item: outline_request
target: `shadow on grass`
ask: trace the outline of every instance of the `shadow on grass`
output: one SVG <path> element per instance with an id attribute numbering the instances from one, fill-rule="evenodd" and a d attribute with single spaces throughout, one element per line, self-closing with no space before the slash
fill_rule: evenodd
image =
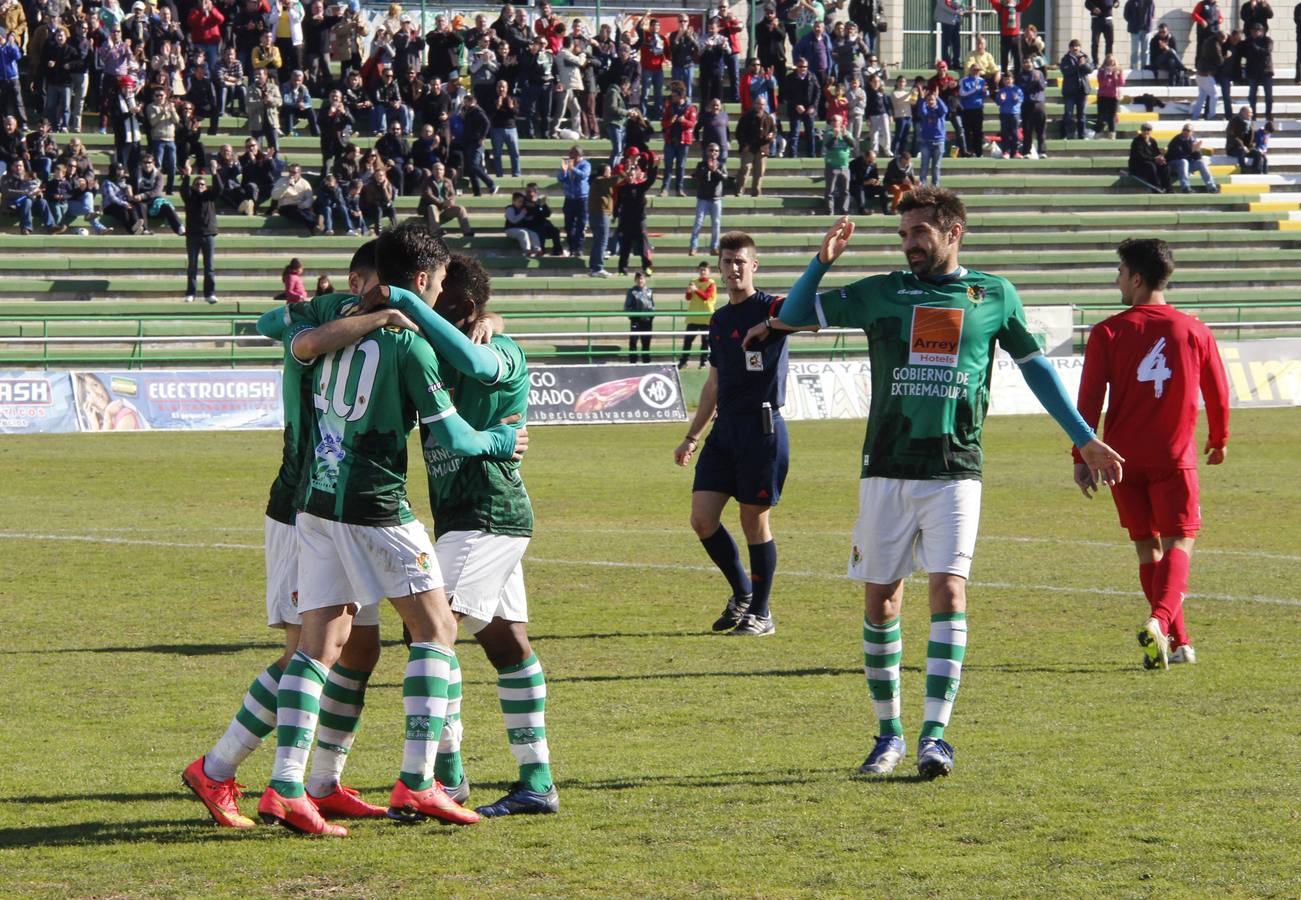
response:
<path id="1" fill-rule="evenodd" d="M 59 795 L 28 795 L 0 798 L 0 803 L 20 805 L 45 805 L 69 802 L 109 802 L 116 803 L 151 802 L 173 800 L 180 796 L 188 796 L 182 788 L 174 791 L 83 793 Z"/>
<path id="2" fill-rule="evenodd" d="M 0 651 L 0 655 L 25 655 L 83 653 L 118 654 L 141 653 L 192 657 L 230 654 L 252 650 L 283 651 L 283 644 L 254 641 L 246 642 L 214 644 L 155 644 L 132 646 L 53 648 L 14 650 Z"/>
<path id="3" fill-rule="evenodd" d="M 965 664 L 963 668 L 965 672 L 999 672 L 1025 674 L 1108 674 L 1132 672 L 1140 667 L 1134 664 L 1114 663 L 1110 664 L 1084 665 L 1069 663 L 1059 665 L 1036 663 L 996 663 L 992 664 Z"/>
<path id="4" fill-rule="evenodd" d="M 6 828 L 0 828 L 0 850 L 12 848 L 143 843 L 160 844 L 193 844 L 200 841 L 227 840 L 248 840 L 249 834 L 233 829 L 217 828 L 192 818 L 147 820 L 127 823 L 103 822 L 85 822 Z M 267 834 L 274 834 L 275 830 L 268 828 L 259 830 Z"/>

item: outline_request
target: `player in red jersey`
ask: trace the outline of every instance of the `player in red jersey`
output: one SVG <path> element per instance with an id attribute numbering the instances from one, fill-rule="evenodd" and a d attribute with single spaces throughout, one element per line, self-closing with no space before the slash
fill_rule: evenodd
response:
<path id="1" fill-rule="evenodd" d="M 1089 333 L 1078 403 L 1079 413 L 1096 428 L 1105 394 L 1110 390 L 1104 437 L 1127 461 L 1124 481 L 1111 487 L 1121 524 L 1135 543 L 1139 560 L 1139 577 L 1152 614 L 1139 634 L 1147 668 L 1168 667 L 1168 662 L 1196 662 L 1183 619 L 1182 602 L 1188 579 L 1191 551 L 1201 523 L 1195 441 L 1199 393 L 1204 398 L 1210 430 L 1204 451 L 1208 465 L 1221 465 L 1227 453 L 1229 408 L 1226 376 L 1213 335 L 1206 325 L 1169 305 L 1163 293 L 1175 267 L 1169 246 L 1160 239 L 1130 239 L 1120 243 L 1117 285 L 1128 309 L 1099 323 Z M 1087 498 L 1099 487 L 1076 450 L 1074 480 Z"/>

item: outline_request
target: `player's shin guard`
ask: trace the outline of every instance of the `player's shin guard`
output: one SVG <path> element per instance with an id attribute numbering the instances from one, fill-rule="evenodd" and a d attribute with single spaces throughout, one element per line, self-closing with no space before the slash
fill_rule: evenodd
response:
<path id="1" fill-rule="evenodd" d="M 327 669 L 300 649 L 291 659 L 279 683 L 276 724 L 277 746 L 270 787 L 282 796 L 291 799 L 304 796 L 303 779 L 320 711 L 320 699 L 327 677 Z"/>
<path id="2" fill-rule="evenodd" d="M 225 781 L 234 777 L 236 769 L 271 732 L 276 724 L 277 694 L 283 671 L 278 663 L 273 663 L 252 682 L 237 713 L 222 736 L 204 758 L 204 770 L 207 777 L 217 781 Z"/>
<path id="3" fill-rule="evenodd" d="M 1190 557 L 1183 549 L 1172 548 L 1166 551 L 1158 565 L 1154 586 L 1154 600 L 1152 614 L 1162 625 L 1174 644 L 1180 645 L 1188 643 L 1186 631 L 1183 627 L 1182 604 L 1187 588 L 1190 569 Z M 1184 631 L 1181 637 L 1176 629 Z"/>
<path id="4" fill-rule="evenodd" d="M 708 554 L 727 580 L 734 595 L 738 597 L 744 597 L 752 594 L 752 584 L 741 562 L 738 547 L 725 527 L 720 525 L 717 531 L 708 538 L 701 539 L 702 544 Z"/>
<path id="5" fill-rule="evenodd" d="M 371 673 L 352 670 L 337 664 L 329 670 L 320 701 L 320 711 L 315 750 L 307 783 L 308 792 L 315 797 L 323 797 L 331 793 L 339 783 L 348 755 L 355 739 L 359 720 L 363 708 L 367 683 Z"/>
<path id="6" fill-rule="evenodd" d="M 528 789 L 543 794 L 553 785 L 545 725 L 546 686 L 542 668 L 535 654 L 519 664 L 498 670 L 498 693 L 511 750 L 519 766 L 520 782 Z"/>
<path id="7" fill-rule="evenodd" d="M 403 761 L 399 778 L 408 788 L 419 791 L 428 789 L 433 783 L 434 762 L 446 712 L 450 663 L 455 656 L 454 650 L 432 642 L 411 643 L 403 685 L 403 698 L 406 721 Z"/>
<path id="8" fill-rule="evenodd" d="M 961 669 L 967 642 L 967 628 L 965 612 L 932 614 L 927 654 L 926 696 L 924 719 L 921 738 L 943 738 L 960 684 Z"/>
<path id="9" fill-rule="evenodd" d="M 752 599 L 748 612 L 760 618 L 770 615 L 769 601 L 772 585 L 772 580 L 777 566 L 777 553 L 775 541 L 771 540 L 765 543 L 748 545 L 751 571 Z"/>
<path id="10" fill-rule="evenodd" d="M 453 656 L 449 669 L 446 715 L 438 748 L 435 769 L 435 776 L 438 781 L 447 786 L 460 785 L 464 778 L 464 771 L 460 751 L 463 730 L 461 720 L 462 678 L 458 659 Z"/>
<path id="11" fill-rule="evenodd" d="M 900 619 L 896 618 L 881 625 L 874 625 L 865 620 L 863 631 L 864 668 L 875 714 L 880 722 L 880 735 L 902 735 L 900 684 L 900 663 L 902 655 L 902 641 Z"/>

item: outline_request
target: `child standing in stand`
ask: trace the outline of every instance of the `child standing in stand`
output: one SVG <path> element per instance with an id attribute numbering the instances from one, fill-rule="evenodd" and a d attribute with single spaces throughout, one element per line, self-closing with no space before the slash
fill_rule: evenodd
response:
<path id="1" fill-rule="evenodd" d="M 281 274 L 284 285 L 284 298 L 286 303 L 295 303 L 306 302 L 309 298 L 306 291 L 302 275 L 304 270 L 302 262 L 297 258 L 292 258 Z"/>

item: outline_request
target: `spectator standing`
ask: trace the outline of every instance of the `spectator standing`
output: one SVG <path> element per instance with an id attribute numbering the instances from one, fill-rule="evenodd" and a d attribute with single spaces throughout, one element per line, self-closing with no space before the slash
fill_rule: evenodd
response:
<path id="1" fill-rule="evenodd" d="M 319 119 L 320 141 L 323 173 L 330 171 L 335 159 L 342 155 L 348 145 L 347 134 L 356 126 L 356 120 L 344 103 L 342 93 L 337 90 L 330 90 Z"/>
<path id="2" fill-rule="evenodd" d="M 1258 93 L 1263 89 L 1265 104 L 1265 119 L 1272 119 L 1273 105 L 1273 83 L 1274 71 L 1272 54 L 1273 50 L 1273 40 L 1266 35 L 1264 23 L 1258 22 L 1252 26 L 1250 36 L 1242 43 L 1242 54 L 1244 61 L 1244 72 L 1248 85 L 1248 101 L 1255 116 L 1257 113 Z"/>
<path id="3" fill-rule="evenodd" d="M 140 118 L 143 112 L 137 100 L 135 79 L 130 76 L 124 76 L 119 83 L 119 89 L 112 106 L 112 117 L 114 132 L 114 159 L 124 166 L 133 179 L 138 175 L 141 156 L 140 144 L 141 130 Z"/>
<path id="4" fill-rule="evenodd" d="M 918 128 L 921 147 L 921 168 L 920 179 L 924 182 L 929 175 L 932 186 L 938 186 L 941 178 L 941 167 L 945 146 L 945 128 L 948 112 L 946 104 L 932 91 L 928 91 L 918 108 Z"/>
<path id="5" fill-rule="evenodd" d="M 1090 89 L 1089 75 L 1093 69 L 1083 52 L 1079 40 L 1071 40 L 1068 50 L 1059 63 L 1059 70 L 1061 74 L 1061 87 L 1064 104 L 1062 123 L 1062 138 L 1067 138 L 1085 139 L 1085 107 Z"/>
<path id="6" fill-rule="evenodd" d="M 328 41 L 332 29 L 344 22 L 344 12 L 347 8 L 345 4 L 332 4 L 328 13 L 322 0 L 311 0 L 306 16 L 301 21 L 303 40 L 303 69 L 309 84 L 315 92 L 320 93 L 332 83 L 333 79 L 330 69 L 330 49 Z"/>
<path id="7" fill-rule="evenodd" d="M 973 63 L 968 70 L 968 74 L 961 79 L 959 86 L 959 100 L 961 107 L 961 120 L 969 155 L 977 157 L 983 157 L 984 131 L 984 105 L 989 92 L 987 83 L 978 65 Z"/>
<path id="8" fill-rule="evenodd" d="M 67 68 L 71 88 L 68 127 L 73 132 L 81 131 L 85 100 L 89 87 L 90 73 L 94 59 L 94 45 L 88 35 L 85 22 L 79 20 L 74 22 L 68 45 L 72 50 Z"/>
<path id="9" fill-rule="evenodd" d="M 933 11 L 933 18 L 939 24 L 941 31 L 940 57 L 956 68 L 960 65 L 961 19 L 965 8 L 961 0 L 935 0 Z"/>
<path id="10" fill-rule="evenodd" d="M 1130 69 L 1135 70 L 1147 67 L 1149 60 L 1149 42 L 1156 13 L 1154 0 L 1126 0 L 1123 10 L 1123 14 L 1130 39 Z"/>
<path id="11" fill-rule="evenodd" d="M 460 145 L 465 172 L 469 178 L 474 196 L 481 196 L 480 181 L 486 187 L 491 195 L 498 193 L 498 187 L 484 168 L 484 151 L 483 142 L 490 132 L 491 123 L 487 115 L 476 103 L 472 94 L 466 94 L 461 110 L 458 115 L 461 121 Z M 457 145 L 454 138 L 454 150 Z"/>
<path id="12" fill-rule="evenodd" d="M 671 66 L 671 81 L 680 81 L 687 87 L 687 98 L 689 102 L 693 101 L 693 82 L 696 64 L 700 58 L 701 50 L 700 40 L 691 25 L 689 16 L 685 12 L 679 14 L 677 20 L 677 29 L 668 36 L 668 49 Z"/>
<path id="13" fill-rule="evenodd" d="M 1200 0 L 1193 8 L 1191 16 L 1192 20 L 1196 26 L 1196 46 L 1200 47 L 1201 43 L 1209 37 L 1216 35 L 1224 31 L 1224 15 L 1218 4 L 1217 0 Z"/>
<path id="14" fill-rule="evenodd" d="M 713 97 L 705 106 L 705 110 L 699 118 L 695 127 L 695 142 L 702 146 L 715 145 L 720 151 L 719 160 L 721 165 L 726 165 L 728 158 L 728 149 L 731 138 L 729 117 L 723 106 L 721 99 Z"/>
<path id="15" fill-rule="evenodd" d="M 847 214 L 849 205 L 849 165 L 854 146 L 853 138 L 846 132 L 844 119 L 837 114 L 832 119 L 823 139 L 824 163 L 825 201 L 828 214 L 836 215 Z"/>
<path id="16" fill-rule="evenodd" d="M 284 299 L 287 304 L 307 302 L 309 300 L 303 278 L 304 266 L 300 259 L 295 257 L 291 259 L 282 271 L 282 282 L 284 286 Z"/>
<path id="17" fill-rule="evenodd" d="M 288 68 L 301 71 L 304 65 L 303 45 L 304 41 L 302 23 L 304 16 L 304 7 L 298 0 L 270 0 L 269 20 L 276 23 L 274 27 L 277 47 Z"/>
<path id="18" fill-rule="evenodd" d="M 226 19 L 223 13 L 214 6 L 212 0 L 200 0 L 199 5 L 191 10 L 187 18 L 187 23 L 191 45 L 203 55 L 209 73 L 215 73 L 220 60 L 221 28 Z"/>
<path id="19" fill-rule="evenodd" d="M 1114 138 L 1116 130 L 1116 122 L 1120 88 L 1125 85 L 1125 76 L 1114 56 L 1108 53 L 1097 73 L 1098 90 L 1097 99 L 1097 116 L 1094 129 L 1099 137 Z M 1213 106 L 1213 94 L 1210 99 Z"/>
<path id="20" fill-rule="evenodd" d="M 894 136 L 890 145 L 890 152 L 892 156 L 897 153 L 899 149 L 909 147 L 913 132 L 912 113 L 916 103 L 919 98 L 908 85 L 905 76 L 899 75 L 896 80 L 895 85 L 889 96 L 890 106 L 895 128 Z"/>
<path id="21" fill-rule="evenodd" d="M 718 0 L 714 13 L 708 19 L 717 23 L 719 32 L 727 42 L 727 51 L 725 55 L 725 62 L 729 76 L 729 102 L 739 102 L 739 87 L 741 49 L 740 36 L 743 30 L 740 20 L 731 14 L 727 0 Z"/>
<path id="22" fill-rule="evenodd" d="M 830 37 L 826 32 L 824 23 L 820 21 L 815 23 L 811 31 L 798 42 L 793 51 L 796 58 L 806 59 L 811 77 L 821 84 L 829 77 L 834 61 L 832 42 Z"/>
<path id="23" fill-rule="evenodd" d="M 1170 141 L 1165 154 L 1165 158 L 1173 173 L 1178 179 L 1181 193 L 1191 193 L 1190 169 L 1195 169 L 1200 175 L 1204 185 L 1209 193 L 1219 193 L 1219 189 L 1207 165 L 1202 152 L 1202 141 L 1195 137 L 1192 124 L 1185 122 L 1180 133 Z"/>
<path id="24" fill-rule="evenodd" d="M 645 363 L 652 362 L 649 351 L 653 321 L 654 303 L 653 290 L 647 286 L 645 274 L 639 271 L 634 276 L 634 285 L 625 292 L 624 311 L 630 313 L 629 357 L 630 364 L 637 362 L 636 346 L 639 340 L 641 344 L 641 361 Z"/>
<path id="25" fill-rule="evenodd" d="M 736 135 L 740 153 L 741 163 L 736 183 L 736 192 L 739 197 L 747 178 L 752 178 L 750 193 L 752 197 L 762 196 L 762 183 L 773 141 L 777 133 L 775 121 L 768 111 L 766 102 L 763 97 L 758 97 L 750 108 L 741 117 L 737 125 Z"/>
<path id="26" fill-rule="evenodd" d="M 809 73 L 807 59 L 800 58 L 795 61 L 795 71 L 788 75 L 782 87 L 782 97 L 786 107 L 786 121 L 789 132 L 787 155 L 793 158 L 797 156 L 812 156 L 814 152 L 814 116 L 816 112 L 820 91 L 818 84 Z M 808 135 L 808 153 L 801 153 L 800 138 L 802 132 Z"/>
<path id="27" fill-rule="evenodd" d="M 960 156 L 967 156 L 966 136 L 962 126 L 958 81 L 949 71 L 947 64 L 944 60 L 937 60 L 935 73 L 926 84 L 927 90 L 934 92 L 943 103 L 948 111 L 948 118 L 953 127 L 955 141 Z"/>
<path id="28" fill-rule="evenodd" d="M 1231 117 L 1233 108 L 1232 90 L 1233 82 L 1242 80 L 1243 59 L 1242 54 L 1243 42 L 1237 32 L 1227 36 L 1222 36 L 1220 42 L 1223 61 L 1215 74 L 1217 84 L 1219 88 L 1225 117 Z"/>
<path id="29" fill-rule="evenodd" d="M 252 136 L 260 142 L 265 142 L 269 149 L 278 149 L 278 139 L 280 132 L 280 121 L 279 110 L 283 102 L 281 93 L 276 85 L 269 80 L 267 69 L 255 69 L 254 81 L 249 93 L 248 127 Z"/>
<path id="30" fill-rule="evenodd" d="M 860 154 L 850 162 L 849 179 L 850 192 L 855 209 L 859 215 L 873 215 L 872 200 L 884 215 L 888 208 L 887 197 L 877 163 L 877 154 L 864 143 L 860 148 Z"/>
<path id="31" fill-rule="evenodd" d="M 43 80 L 45 91 L 44 113 L 54 130 L 62 132 L 68 130 L 68 115 L 71 91 L 71 68 L 76 65 L 77 56 L 76 51 L 69 43 L 67 33 L 62 27 L 56 27 L 50 39 L 43 45 L 39 59 L 41 76 L 38 80 Z"/>
<path id="32" fill-rule="evenodd" d="M 1256 24 L 1261 24 L 1267 34 L 1269 30 L 1269 20 L 1273 18 L 1274 13 L 1267 0 L 1247 0 L 1238 8 L 1241 30 L 1249 35 Z"/>
<path id="33" fill-rule="evenodd" d="M 700 355 L 699 368 L 705 368 L 709 357 L 709 349 L 707 337 L 711 318 L 715 309 L 717 298 L 717 285 L 710 275 L 710 262 L 703 261 L 698 264 L 698 277 L 688 284 L 684 297 L 688 304 L 685 319 L 685 329 L 688 333 L 683 340 L 683 350 L 677 365 L 680 370 L 686 367 L 697 332 L 704 332 L 700 337 Z"/>
<path id="34" fill-rule="evenodd" d="M 762 20 L 756 25 L 755 36 L 758 61 L 763 69 L 771 71 L 778 80 L 785 80 L 787 64 L 787 35 L 786 28 L 777 16 L 777 12 L 774 6 L 770 5 L 764 8 Z M 776 109 L 771 103 L 769 109 Z"/>
<path id="35" fill-rule="evenodd" d="M 591 164 L 583 156 L 582 147 L 575 145 L 570 148 L 568 157 L 561 162 L 561 169 L 557 177 L 564 190 L 564 203 L 563 210 L 569 255 L 574 258 L 581 258 L 584 238 L 587 226 L 591 170 Z"/>
<path id="36" fill-rule="evenodd" d="M 432 166 L 431 175 L 426 181 L 421 193 L 417 214 L 425 218 L 432 234 L 440 234 L 443 230 L 442 225 L 453 218 L 458 222 L 463 236 L 470 238 L 474 236 L 465 207 L 456 203 L 457 194 L 453 182 L 446 177 L 444 164 L 440 161 L 435 161 Z"/>
<path id="37" fill-rule="evenodd" d="M 1021 15 L 1030 8 L 1033 0 L 990 0 L 990 4 L 998 15 L 1000 26 L 1000 60 L 1004 70 L 1017 71 L 1021 66 L 1022 61 L 1020 44 L 1021 30 Z"/>
<path id="38" fill-rule="evenodd" d="M 695 255 L 705 215 L 709 214 L 711 225 L 710 254 L 716 256 L 721 232 L 721 220 L 723 209 L 723 198 L 727 177 L 722 162 L 720 148 L 716 143 L 705 145 L 705 154 L 697 165 L 693 174 L 697 200 L 693 227 L 689 244 L 688 256 Z"/>
<path id="39" fill-rule="evenodd" d="M 978 71 L 991 87 L 991 91 L 996 90 L 1000 79 L 1000 71 L 998 63 L 992 53 L 988 51 L 984 35 L 977 35 L 974 50 L 967 58 L 964 65 L 964 71 L 969 71 L 973 65 L 977 67 Z"/>
<path id="40" fill-rule="evenodd" d="M 996 95 L 996 101 L 999 108 L 1000 124 L 1000 150 L 1005 158 L 1022 158 L 1018 134 L 1021 124 L 1023 94 L 1021 90 L 1014 82 L 1012 73 L 1004 73 L 1001 85 Z"/>
<path id="41" fill-rule="evenodd" d="M 502 162 L 503 150 L 510 156 L 512 177 L 521 177 L 519 146 L 519 136 L 517 126 L 518 103 L 510 93 L 510 84 L 504 79 L 496 83 L 492 106 L 491 125 L 492 150 L 496 177 L 501 178 L 504 171 Z"/>
<path id="42" fill-rule="evenodd" d="M 549 135 L 552 139 L 557 139 L 561 121 L 565 121 L 573 132 L 582 133 L 582 111 L 577 94 L 584 89 L 583 68 L 587 62 L 586 54 L 582 51 L 583 38 L 572 38 L 568 48 L 562 48 L 556 56 L 555 65 L 556 75 L 555 90 L 556 98 L 551 120 Z"/>
<path id="43" fill-rule="evenodd" d="M 182 178 L 180 191 L 185 211 L 185 227 L 187 266 L 187 281 L 185 302 L 194 302 L 196 294 L 198 259 L 202 254 L 203 268 L 203 289 L 206 302 L 210 304 L 217 303 L 213 260 L 218 229 L 216 208 L 217 192 L 210 186 L 202 172 L 191 181 L 191 169 L 188 164 L 181 169 Z"/>
<path id="44" fill-rule="evenodd" d="M 1114 11 L 1119 5 L 1120 0 L 1085 0 L 1085 9 L 1090 14 L 1091 52 L 1090 58 L 1095 64 L 1104 57 L 1099 54 L 1100 44 L 1105 55 L 1112 55 L 1114 47 Z"/>
<path id="45" fill-rule="evenodd" d="M 602 114 L 602 131 L 611 144 L 609 164 L 612 168 L 622 156 L 626 123 L 628 119 L 628 110 L 627 101 L 632 86 L 625 80 L 621 80 L 609 86 L 605 93 Z"/>
<path id="46" fill-rule="evenodd" d="M 636 18 L 634 27 L 635 41 L 633 45 L 638 51 L 641 70 L 641 107 L 644 115 L 648 107 L 658 109 L 662 107 L 664 86 L 663 67 L 669 51 L 668 41 L 661 32 L 660 21 L 648 11 Z"/>
<path id="47" fill-rule="evenodd" d="M 677 197 L 685 196 L 683 187 L 685 160 L 693 140 L 694 130 L 697 119 L 697 108 L 686 100 L 684 85 L 675 81 L 670 87 L 670 98 L 663 105 L 662 127 L 664 139 L 664 178 L 660 196 L 666 196 L 672 180 Z"/>
<path id="48" fill-rule="evenodd" d="M 700 99 L 704 102 L 714 98 L 723 98 L 723 81 L 726 70 L 729 46 L 725 37 L 720 34 L 717 20 L 712 19 L 707 23 L 705 37 L 701 44 L 700 59 Z"/>
<path id="49" fill-rule="evenodd" d="M 612 173 L 612 166 L 602 165 L 596 176 L 590 180 L 588 203 L 588 212 L 592 235 L 592 246 L 589 257 L 589 276 L 601 278 L 610 277 L 604 267 L 604 262 L 607 254 L 610 235 L 610 221 L 614 206 L 614 195 L 617 179 Z"/>
<path id="50" fill-rule="evenodd" d="M 1031 60 L 1024 59 L 1015 84 L 1021 89 L 1023 98 L 1022 111 L 1022 126 L 1023 136 L 1021 150 L 1022 155 L 1028 157 L 1032 151 L 1032 142 L 1037 145 L 1038 158 L 1047 158 L 1045 143 L 1046 120 L 1045 109 L 1046 84 L 1044 74 L 1033 66 Z"/>
<path id="51" fill-rule="evenodd" d="M 742 76 L 741 89 L 741 109 L 743 113 L 749 110 L 757 99 L 762 97 L 766 102 L 766 108 L 770 113 L 776 109 L 776 98 L 777 84 L 771 68 L 762 66 L 759 60 L 752 58 L 749 62 L 746 74 Z"/>
<path id="52" fill-rule="evenodd" d="M 166 176 L 167 180 L 165 189 L 168 194 L 172 193 L 177 169 L 176 129 L 180 122 L 180 115 L 175 104 L 170 98 L 165 88 L 156 92 L 154 99 L 145 109 L 145 114 L 149 127 L 151 152 L 159 162 L 161 170 Z"/>
<path id="53" fill-rule="evenodd" d="M 618 221 L 617 236 L 619 251 L 619 275 L 626 275 L 628 259 L 634 250 L 639 253 L 642 263 L 642 269 L 648 276 L 653 275 L 653 249 L 646 231 L 646 194 L 654 182 L 655 172 L 653 165 L 645 169 L 635 163 L 620 176 L 616 190 L 615 213 Z M 633 158 L 639 161 L 643 156 Z"/>
<path id="54" fill-rule="evenodd" d="M 861 140 L 868 101 L 867 91 L 863 88 L 860 76 L 856 74 L 850 78 L 845 94 L 847 105 L 847 128 L 857 148 Z M 888 102 L 880 88 L 880 79 L 876 78 L 878 96 L 873 102 L 873 106 L 883 118 L 879 124 L 884 126 L 884 140 L 887 147 L 889 142 L 889 109 Z M 882 132 L 873 136 L 873 140 L 880 141 Z"/>
<path id="55" fill-rule="evenodd" d="M 1202 118 L 1210 119 L 1214 116 L 1217 92 L 1217 76 L 1225 61 L 1226 36 L 1222 35 L 1215 40 L 1205 41 L 1197 51 L 1195 62 L 1195 72 L 1198 91 L 1190 110 L 1190 118 L 1196 120 L 1200 114 Z"/>

